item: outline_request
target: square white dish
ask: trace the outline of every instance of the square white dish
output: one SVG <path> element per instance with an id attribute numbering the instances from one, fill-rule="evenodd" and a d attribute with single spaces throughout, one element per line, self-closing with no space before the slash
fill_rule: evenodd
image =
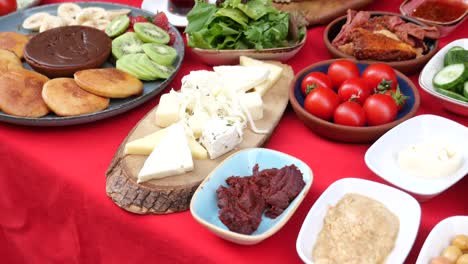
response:
<path id="1" fill-rule="evenodd" d="M 452 239 L 457 235 L 461 234 L 468 235 L 468 216 L 454 216 L 445 219 L 439 222 L 431 231 L 425 241 L 417 259 L 416 264 L 428 264 L 432 258 L 439 256 L 446 247 L 450 245 Z"/>
<path id="2" fill-rule="evenodd" d="M 468 49 L 468 38 L 456 40 L 448 44 L 434 55 L 429 62 L 425 66 L 420 74 L 419 79 L 419 84 L 424 91 L 428 93 L 435 98 L 441 103 L 443 107 L 450 111 L 464 116 L 468 116 L 468 102 L 463 102 L 438 93 L 435 89 L 432 82 L 434 75 L 444 67 L 444 58 L 448 50 L 455 46 L 460 46 L 464 48 L 464 49 Z"/>
<path id="3" fill-rule="evenodd" d="M 346 193 L 355 193 L 367 196 L 382 203 L 386 208 L 398 216 L 400 222 L 400 226 L 394 249 L 389 255 L 385 263 L 389 264 L 396 263 L 403 263 L 412 247 L 420 225 L 421 209 L 419 203 L 410 195 L 394 188 L 386 185 L 366 180 L 354 178 L 345 178 L 335 182 L 329 186 L 317 200 L 311 208 L 304 221 L 298 236 L 296 244 L 296 249 L 301 259 L 308 264 L 313 264 L 312 256 L 312 252 L 318 236 L 323 226 L 323 220 L 330 205 L 335 205 Z"/>
<path id="4" fill-rule="evenodd" d="M 411 193 L 420 201 L 429 199 L 441 193 L 453 185 L 465 176 L 468 172 L 468 132 L 468 128 L 460 124 L 449 119 L 434 115 L 421 115 L 412 118 L 400 124 L 389 131 L 376 141 L 367 151 L 365 155 L 365 161 L 367 166 L 376 174 L 383 179 L 395 186 Z M 424 178 L 411 175 L 400 168 L 397 162 L 397 153 L 409 145 L 432 141 L 434 140 L 442 140 L 456 147 L 462 152 L 463 158 L 462 166 L 454 173 L 440 178 Z"/>

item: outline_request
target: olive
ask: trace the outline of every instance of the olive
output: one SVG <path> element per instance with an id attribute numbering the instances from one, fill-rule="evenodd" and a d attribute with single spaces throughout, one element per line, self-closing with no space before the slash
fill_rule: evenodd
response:
<path id="1" fill-rule="evenodd" d="M 432 259 L 431 260 L 430 264 L 452 264 L 454 263 L 445 257 L 439 256 L 440 257 L 436 257 Z"/>
<path id="2" fill-rule="evenodd" d="M 451 261 L 453 263 L 455 263 L 458 258 L 462 255 L 462 252 L 458 247 L 451 245 L 445 249 L 441 255 L 441 256 L 445 257 Z"/>
<path id="3" fill-rule="evenodd" d="M 466 235 L 458 235 L 454 237 L 451 244 L 457 247 L 461 250 L 464 251 L 468 250 L 468 236 Z"/>
<path id="4" fill-rule="evenodd" d="M 456 262 L 456 264 L 468 264 L 468 254 L 465 254 L 460 257 L 458 259 Z"/>

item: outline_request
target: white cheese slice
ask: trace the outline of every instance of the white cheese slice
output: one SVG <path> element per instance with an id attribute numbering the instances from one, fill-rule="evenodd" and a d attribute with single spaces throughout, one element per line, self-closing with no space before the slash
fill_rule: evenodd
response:
<path id="1" fill-rule="evenodd" d="M 240 97 L 240 102 L 244 105 L 245 109 L 249 112 L 252 118 L 253 121 L 258 120 L 263 118 L 263 103 L 261 95 L 257 92 L 253 91 L 255 92 L 250 92 L 242 94 Z"/>
<path id="2" fill-rule="evenodd" d="M 170 93 L 163 94 L 160 99 L 160 101 L 155 114 L 155 124 L 161 127 L 167 127 L 179 121 L 179 111 L 181 106 L 181 102 L 176 93 L 171 91 Z"/>
<path id="3" fill-rule="evenodd" d="M 181 88 L 181 92 L 184 92 L 188 90 L 198 89 L 202 89 L 215 92 L 215 91 L 219 91 L 222 87 L 222 82 L 217 73 L 213 71 L 200 70 L 198 71 L 192 71 L 187 75 L 182 78 L 181 83 L 182 83 Z"/>
<path id="4" fill-rule="evenodd" d="M 237 91 L 241 91 L 245 92 L 251 89 L 265 81 L 268 77 L 270 72 L 269 68 L 265 67 L 251 66 L 240 66 L 238 65 L 234 66 L 216 66 L 212 69 L 217 73 L 222 81 L 224 90 L 225 89 Z"/>
<path id="5" fill-rule="evenodd" d="M 194 166 L 191 153 L 186 136 L 183 125 L 179 123 L 176 123 L 167 128 L 166 134 L 148 157 L 138 175 L 138 183 L 144 182 L 153 179 L 158 179 L 181 174 L 193 170 Z"/>
<path id="6" fill-rule="evenodd" d="M 220 119 L 211 119 L 206 123 L 202 133 L 202 137 L 200 139 L 201 144 L 205 147 L 208 152 L 210 159 L 215 159 L 220 156 L 232 150 L 241 142 L 243 138 L 242 134 L 242 130 L 235 125 L 231 125 L 228 121 Z"/>
<path id="7" fill-rule="evenodd" d="M 240 56 L 240 65 L 246 66 L 250 66 L 265 67 L 269 69 L 269 74 L 266 80 L 263 82 L 255 86 L 254 90 L 259 93 L 263 96 L 279 79 L 280 78 L 283 71 L 283 68 L 277 65 L 250 58 L 245 56 Z"/>

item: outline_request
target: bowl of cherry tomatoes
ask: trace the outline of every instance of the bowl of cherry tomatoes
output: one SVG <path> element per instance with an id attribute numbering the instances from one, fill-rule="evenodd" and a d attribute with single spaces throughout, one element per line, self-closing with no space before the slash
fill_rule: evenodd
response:
<path id="1" fill-rule="evenodd" d="M 362 143 L 373 142 L 390 129 L 402 122 L 414 116 L 420 104 L 420 95 L 414 84 L 403 74 L 395 70 L 387 64 L 381 63 L 368 64 L 345 59 L 323 61 L 309 66 L 304 69 L 296 75 L 293 83 L 290 88 L 289 97 L 293 109 L 298 117 L 308 127 L 318 135 L 334 140 L 352 143 Z"/>

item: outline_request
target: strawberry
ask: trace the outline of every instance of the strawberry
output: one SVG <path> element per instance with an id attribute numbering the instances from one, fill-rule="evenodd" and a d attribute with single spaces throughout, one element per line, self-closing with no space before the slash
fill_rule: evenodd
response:
<path id="1" fill-rule="evenodd" d="M 129 28 L 133 28 L 133 26 L 135 23 L 144 22 L 148 22 L 147 18 L 143 16 L 129 16 L 130 20 L 130 23 Z"/>
<path id="2" fill-rule="evenodd" d="M 157 12 L 153 19 L 153 24 L 154 24 L 159 27 L 166 31 L 170 30 L 169 29 L 169 22 L 167 17 L 165 13 L 163 12 Z"/>
<path id="3" fill-rule="evenodd" d="M 168 33 L 170 37 L 170 40 L 168 44 L 169 45 L 173 45 L 175 43 L 176 35 L 174 32 L 171 31 L 169 32 Z"/>
<path id="4" fill-rule="evenodd" d="M 126 31 L 127 32 L 134 32 L 134 31 L 133 27 L 129 27 Z"/>

